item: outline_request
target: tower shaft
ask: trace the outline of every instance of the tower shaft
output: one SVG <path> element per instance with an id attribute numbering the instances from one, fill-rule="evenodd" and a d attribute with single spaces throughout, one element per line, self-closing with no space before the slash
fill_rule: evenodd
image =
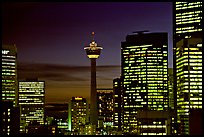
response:
<path id="1" fill-rule="evenodd" d="M 91 60 L 91 96 L 90 111 L 90 122 L 97 127 L 98 116 L 97 103 L 97 99 L 96 84 L 96 59 L 94 58 L 89 59 Z"/>

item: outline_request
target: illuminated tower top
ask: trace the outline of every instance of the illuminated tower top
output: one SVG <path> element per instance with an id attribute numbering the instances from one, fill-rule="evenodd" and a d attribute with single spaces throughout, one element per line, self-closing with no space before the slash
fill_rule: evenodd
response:
<path id="1" fill-rule="evenodd" d="M 100 53 L 100 51 L 104 48 L 97 46 L 97 44 L 94 40 L 94 34 L 96 33 L 92 32 L 92 41 L 89 45 L 91 46 L 83 48 L 86 50 L 86 51 L 88 58 L 93 59 L 97 59 L 99 57 Z"/>

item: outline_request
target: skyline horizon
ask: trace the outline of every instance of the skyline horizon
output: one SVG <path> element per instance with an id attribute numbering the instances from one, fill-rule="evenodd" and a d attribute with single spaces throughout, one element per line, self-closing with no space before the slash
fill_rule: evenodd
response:
<path id="1" fill-rule="evenodd" d="M 18 76 L 22 77 L 35 76 L 46 81 L 47 82 L 46 91 L 46 101 L 65 100 L 67 96 L 76 96 L 80 95 L 85 97 L 89 97 L 90 75 L 90 61 L 87 57 L 83 48 L 90 44 L 91 38 L 91 32 L 95 31 L 95 41 L 104 48 L 97 62 L 97 86 L 102 88 L 107 87 L 112 87 L 112 79 L 120 77 L 121 53 L 121 42 L 125 41 L 126 36 L 137 30 L 149 30 L 150 33 L 157 32 L 168 32 L 168 66 L 172 66 L 173 59 L 172 55 L 173 47 L 173 39 L 172 33 L 173 29 L 172 24 L 172 2 L 136 2 L 130 3 L 118 2 L 80 3 L 58 2 L 54 4 L 37 2 L 26 2 L 24 3 L 3 3 L 2 30 L 2 43 L 7 44 L 16 44 L 18 65 L 19 69 Z"/>

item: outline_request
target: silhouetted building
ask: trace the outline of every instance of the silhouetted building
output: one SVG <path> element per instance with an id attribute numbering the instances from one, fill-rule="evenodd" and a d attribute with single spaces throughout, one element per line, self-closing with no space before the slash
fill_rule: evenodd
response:
<path id="1" fill-rule="evenodd" d="M 45 122 L 48 127 L 54 126 L 52 127 L 53 129 L 54 135 L 68 135 L 68 103 L 49 103 L 45 105 L 45 112 L 46 122 Z"/>
<path id="2" fill-rule="evenodd" d="M 91 43 L 90 43 L 89 47 L 85 47 L 86 53 L 88 57 L 91 61 L 91 89 L 90 106 L 90 123 L 94 125 L 96 126 L 94 127 L 97 127 L 98 117 L 97 103 L 97 99 L 96 82 L 96 59 L 99 58 L 101 50 L 102 50 L 102 47 L 98 46 L 97 45 L 97 44 L 94 39 L 94 32 L 92 32 L 93 38 Z"/>
<path id="3" fill-rule="evenodd" d="M 171 135 L 171 126 L 172 120 L 171 122 L 172 117 L 169 111 L 146 111 L 140 110 L 142 111 L 138 111 L 137 116 L 138 123 L 137 127 L 137 131 L 136 134 L 141 135 Z"/>
<path id="4" fill-rule="evenodd" d="M 122 82 L 121 78 L 117 78 L 113 80 L 113 103 L 114 101 L 113 105 L 114 103 L 113 112 L 113 122 L 114 128 L 115 126 L 118 132 L 122 132 L 123 116 L 123 99 L 122 86 Z"/>
<path id="5" fill-rule="evenodd" d="M 13 106 L 13 101 L 11 100 L 3 100 L 2 103 L 2 111 L 3 115 L 2 116 L 1 131 L 1 135 L 13 135 L 18 136 L 20 132 L 19 133 L 20 129 L 20 108 L 18 107 Z"/>
<path id="6" fill-rule="evenodd" d="M 85 127 L 88 118 L 87 113 L 87 107 L 88 107 L 87 103 L 86 98 L 78 97 L 72 97 L 71 101 L 69 103 L 69 111 L 68 116 L 69 114 L 68 118 L 69 117 L 68 121 L 69 129 L 70 130 L 72 135 L 79 135 L 80 131 L 83 127 L 84 125 Z"/>
<path id="7" fill-rule="evenodd" d="M 11 100 L 13 101 L 13 105 L 17 106 L 18 104 L 18 90 L 17 73 L 17 49 L 15 44 L 13 45 L 2 45 L 2 95 L 2 100 Z"/>
<path id="8" fill-rule="evenodd" d="M 45 81 L 38 81 L 37 79 L 29 80 L 28 79 L 24 81 L 19 81 L 19 105 L 21 110 L 20 123 L 20 132 L 23 133 L 27 133 L 28 131 L 26 127 L 34 121 L 35 121 L 40 125 L 44 125 L 45 118 L 44 115 L 45 94 Z"/>
<path id="9" fill-rule="evenodd" d="M 137 119 L 137 112 L 140 110 L 148 110 L 163 111 L 169 109 L 169 104 L 168 81 L 168 68 L 167 70 L 168 64 L 168 37 L 167 33 L 148 33 L 138 32 L 138 34 L 128 35 L 127 34 L 126 41 L 121 43 L 122 63 L 122 68 L 121 73 L 123 89 L 123 134 L 130 133 L 137 133 L 137 127 L 138 123 Z"/>
<path id="10" fill-rule="evenodd" d="M 199 100 L 202 98 L 202 83 L 202 43 L 202 24 L 203 20 L 202 15 L 202 1 L 195 2 L 174 2 L 173 7 L 173 47 L 173 57 L 174 79 L 174 88 L 177 98 L 177 108 L 175 108 L 177 111 L 177 117 L 175 117 L 177 121 L 178 127 L 178 135 L 189 135 L 189 109 L 194 107 L 198 107 L 198 108 L 202 107 L 202 101 Z"/>

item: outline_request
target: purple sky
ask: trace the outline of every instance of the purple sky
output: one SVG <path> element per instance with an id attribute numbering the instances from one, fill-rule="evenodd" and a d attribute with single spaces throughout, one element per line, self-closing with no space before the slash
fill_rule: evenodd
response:
<path id="1" fill-rule="evenodd" d="M 121 55 L 120 50 L 122 41 L 125 41 L 126 35 L 138 30 L 148 30 L 151 32 L 168 32 L 169 38 L 169 67 L 172 67 L 172 14 L 172 2 L 125 2 L 103 3 L 99 2 L 95 3 L 91 2 L 79 3 L 61 3 L 54 2 L 44 3 L 19 3 L 3 3 L 2 20 L 2 36 L 3 44 L 16 44 L 18 52 L 18 75 L 20 80 L 26 77 L 39 77 L 40 80 L 46 80 L 46 102 L 51 102 L 53 101 L 62 102 L 66 101 L 73 96 L 80 96 L 89 97 L 90 79 L 90 62 L 83 48 L 89 44 L 91 40 L 91 32 L 95 31 L 95 39 L 98 44 L 104 48 L 99 59 L 97 61 L 97 81 L 98 87 L 108 88 L 112 88 L 112 80 L 120 76 L 120 65 Z"/>

